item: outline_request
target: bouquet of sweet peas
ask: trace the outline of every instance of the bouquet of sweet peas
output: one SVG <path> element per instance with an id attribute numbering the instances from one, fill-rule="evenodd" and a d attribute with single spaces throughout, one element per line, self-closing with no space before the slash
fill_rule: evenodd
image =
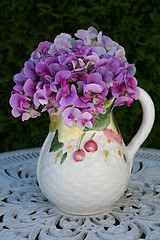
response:
<path id="1" fill-rule="evenodd" d="M 87 30 L 78 30 L 75 36 L 77 38 L 73 38 L 68 34 L 62 33 L 55 38 L 54 42 L 47 41 L 39 43 L 37 49 L 31 53 L 30 59 L 24 63 L 24 66 L 20 73 L 16 74 L 13 80 L 15 84 L 11 93 L 10 104 L 12 108 L 12 113 L 14 117 L 22 116 L 22 121 L 40 116 L 43 111 L 48 111 L 50 115 L 59 114 L 63 117 L 63 121 L 68 127 L 72 127 L 76 123 L 78 128 L 82 130 L 86 127 L 92 128 L 96 118 L 100 114 L 106 114 L 106 106 L 111 103 L 113 107 L 126 104 L 128 107 L 135 100 L 139 99 L 139 91 L 136 78 L 134 77 L 136 70 L 134 65 L 127 62 L 124 48 L 107 36 L 103 35 L 101 31 L 98 33 L 94 27 L 91 27 Z"/>

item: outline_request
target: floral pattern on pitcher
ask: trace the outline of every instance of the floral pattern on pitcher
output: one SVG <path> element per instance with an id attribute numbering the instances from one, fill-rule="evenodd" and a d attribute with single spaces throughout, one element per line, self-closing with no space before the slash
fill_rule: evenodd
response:
<path id="1" fill-rule="evenodd" d="M 92 158 L 92 153 L 99 151 L 98 144 L 95 139 L 97 131 L 102 133 L 105 137 L 108 145 L 117 144 L 121 148 L 123 144 L 121 134 L 110 107 L 107 111 L 107 116 L 105 116 L 107 120 L 104 125 L 104 118 L 97 118 L 97 122 L 93 125 L 92 131 L 92 135 L 84 140 L 84 136 L 91 130 L 86 127 L 82 132 L 75 124 L 72 128 L 67 126 L 63 123 L 63 119 L 60 115 L 57 119 L 57 116 L 51 118 L 51 123 L 50 129 L 56 129 L 55 134 L 50 147 L 50 152 L 57 152 L 55 159 L 56 163 L 60 162 L 60 164 L 64 163 L 68 156 L 76 162 L 81 162 L 89 157 Z M 110 155 L 109 149 L 104 149 L 104 161 L 107 162 L 107 160 Z M 126 158 L 124 153 L 118 149 L 117 152 L 118 157 L 123 157 L 126 163 Z M 102 131 L 103 127 L 105 129 Z M 94 132 L 93 130 L 97 130 Z"/>

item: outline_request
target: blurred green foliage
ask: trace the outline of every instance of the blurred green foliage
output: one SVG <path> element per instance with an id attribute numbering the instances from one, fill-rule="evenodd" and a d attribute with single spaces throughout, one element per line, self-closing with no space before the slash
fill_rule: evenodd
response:
<path id="1" fill-rule="evenodd" d="M 14 84 L 12 80 L 14 75 L 20 71 L 25 61 L 30 57 L 30 53 L 35 49 L 40 41 L 53 41 L 56 35 L 62 32 L 70 33 L 72 35 L 79 29 L 86 29 L 93 25 L 98 31 L 102 30 L 104 34 L 109 36 L 120 44 L 125 47 L 127 59 L 131 63 L 135 63 L 137 70 L 136 76 L 140 87 L 144 88 L 150 95 L 155 103 L 156 111 L 156 121 L 152 131 L 143 145 L 145 147 L 160 148 L 160 142 L 158 138 L 160 135 L 160 129 L 159 125 L 160 121 L 160 29 L 160 7 L 159 0 L 149 1 L 151 0 L 106 0 L 88 0 L 84 1 L 80 0 L 47 0 L 49 1 L 41 0 L 11 0 L 1 0 L 0 5 L 0 87 L 0 152 L 6 151 L 41 146 L 47 134 L 49 122 L 47 113 L 38 118 L 30 120 L 22 123 L 20 118 L 16 119 L 12 117 L 9 103 L 10 93 Z M 115 109 L 115 114 L 123 135 L 124 140 L 127 144 L 139 127 L 142 115 L 140 104 L 136 101 L 128 108 L 124 106 L 120 108 Z"/>

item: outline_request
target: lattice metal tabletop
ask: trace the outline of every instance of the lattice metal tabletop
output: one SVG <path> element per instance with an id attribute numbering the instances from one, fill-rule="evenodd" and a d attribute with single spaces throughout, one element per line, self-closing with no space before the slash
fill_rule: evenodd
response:
<path id="1" fill-rule="evenodd" d="M 27 150 L 17 151 L 0 154 L 0 239 L 3 240 L 87 240 L 116 240 L 139 239 L 156 240 L 160 239 L 160 150 L 145 149 L 140 149 L 136 155 L 134 161 L 132 173 L 127 190 L 120 200 L 115 204 L 111 210 L 103 214 L 84 217 L 72 216 L 61 212 L 43 196 L 38 186 L 36 178 L 36 169 L 37 159 L 39 155 L 39 149 L 31 149 Z"/>

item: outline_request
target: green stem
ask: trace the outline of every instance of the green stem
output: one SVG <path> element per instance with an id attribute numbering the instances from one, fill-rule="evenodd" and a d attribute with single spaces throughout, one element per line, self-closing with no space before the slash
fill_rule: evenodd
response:
<path id="1" fill-rule="evenodd" d="M 78 148 L 78 150 L 80 150 L 80 146 L 83 138 L 85 134 L 84 132 L 81 137 L 80 142 Z"/>
<path id="2" fill-rule="evenodd" d="M 94 132 L 91 138 L 91 141 L 95 135 L 95 134 Z"/>

